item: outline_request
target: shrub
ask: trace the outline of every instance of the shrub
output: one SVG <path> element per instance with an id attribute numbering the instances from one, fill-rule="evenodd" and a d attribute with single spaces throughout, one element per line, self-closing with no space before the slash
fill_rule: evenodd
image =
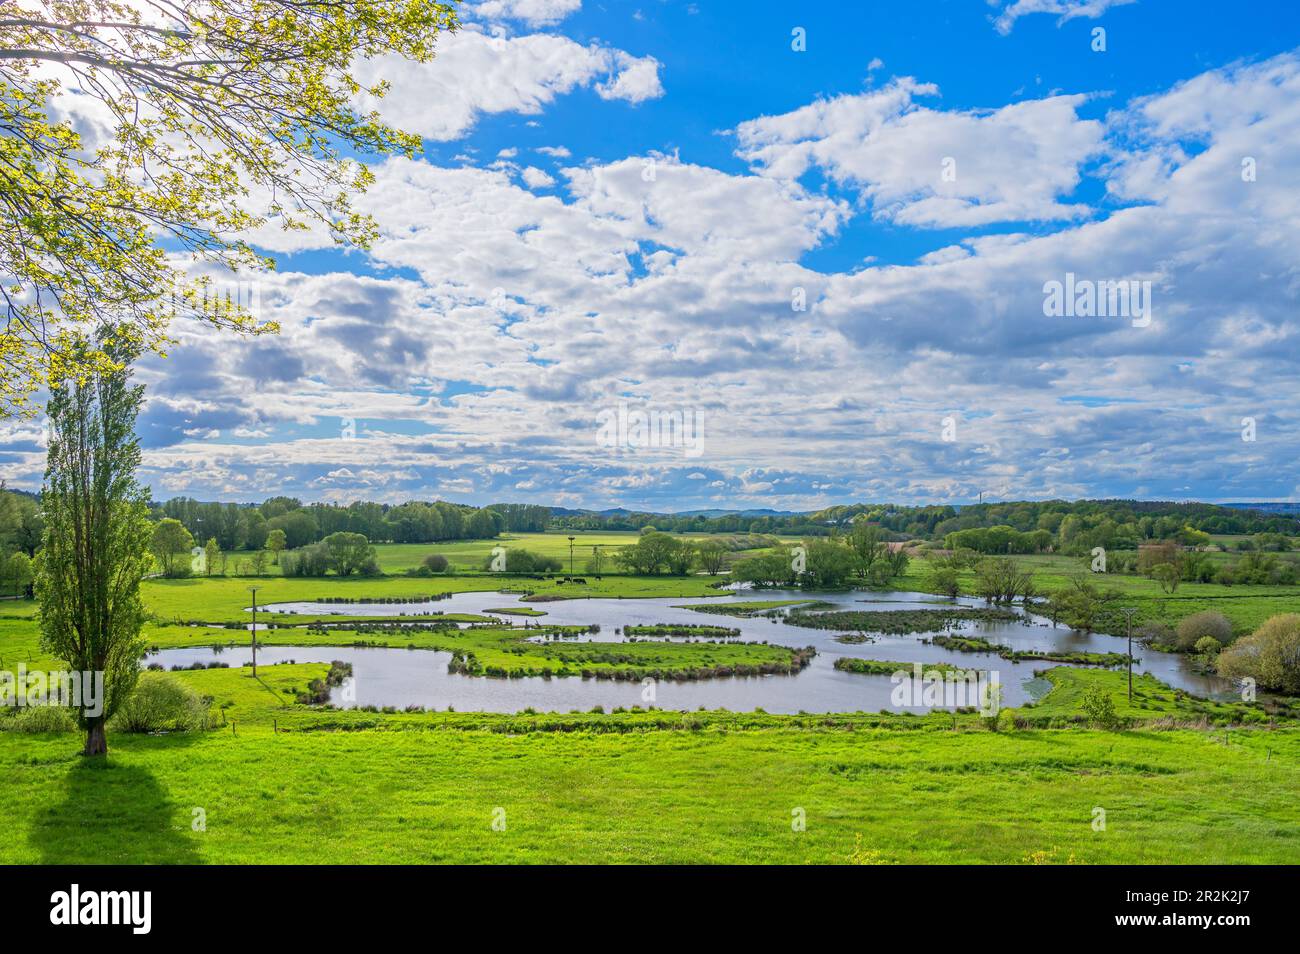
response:
<path id="1" fill-rule="evenodd" d="M 137 733 L 171 730 L 190 731 L 204 729 L 209 726 L 209 709 L 210 701 L 187 685 L 173 677 L 159 673 L 147 672 L 141 675 L 134 690 L 110 720 L 109 730 Z"/>
<path id="2" fill-rule="evenodd" d="M 960 585 L 957 570 L 950 566 L 936 566 L 931 571 L 929 579 L 930 588 L 951 598 L 960 595 Z"/>
<path id="3" fill-rule="evenodd" d="M 426 568 L 432 573 L 441 573 L 446 571 L 448 567 L 448 560 L 443 554 L 433 553 L 426 556 L 422 562 L 422 566 Z"/>
<path id="4" fill-rule="evenodd" d="M 322 543 L 315 543 L 295 551 L 286 552 L 281 555 L 281 564 L 283 575 L 287 577 L 324 577 L 330 569 L 332 558 L 329 548 Z"/>
<path id="5" fill-rule="evenodd" d="M 1093 686 L 1086 690 L 1081 701 L 1081 707 L 1091 723 L 1096 726 L 1105 729 L 1113 728 L 1117 722 L 1117 717 L 1113 700 L 1109 693 L 1098 687 Z"/>
<path id="6" fill-rule="evenodd" d="M 296 693 L 296 698 L 299 703 L 311 705 L 319 705 L 329 702 L 331 687 L 342 685 L 346 679 L 352 676 L 353 668 L 351 663 L 336 660 L 331 662 L 330 668 L 325 678 L 313 680 L 309 683 L 307 691 Z"/>
<path id="7" fill-rule="evenodd" d="M 1163 623 L 1156 622 L 1142 625 L 1137 630 L 1135 634 L 1139 640 L 1158 646 L 1173 646 L 1175 638 L 1175 630 L 1170 626 Z"/>
<path id="8" fill-rule="evenodd" d="M 77 727 L 71 711 L 64 706 L 44 705 L 24 707 L 11 717 L 0 720 L 0 728 L 10 731 L 32 733 L 57 733 L 74 731 Z"/>
<path id="9" fill-rule="evenodd" d="M 1258 630 L 1225 649 L 1218 655 L 1218 672 L 1228 678 L 1253 678 L 1258 687 L 1288 693 L 1300 693 L 1300 614 L 1285 614 L 1272 617 L 1262 624 Z"/>
<path id="10" fill-rule="evenodd" d="M 1203 611 L 1187 617 L 1179 622 L 1175 631 L 1174 646 L 1181 652 L 1188 652 L 1193 650 L 1199 640 L 1205 637 L 1212 637 L 1223 646 L 1232 642 L 1233 634 L 1231 622 L 1219 612 Z"/>
<path id="11" fill-rule="evenodd" d="M 1212 656 L 1218 653 L 1222 648 L 1222 642 L 1211 636 L 1204 636 L 1196 642 L 1194 649 L 1196 653 L 1201 655 Z"/>

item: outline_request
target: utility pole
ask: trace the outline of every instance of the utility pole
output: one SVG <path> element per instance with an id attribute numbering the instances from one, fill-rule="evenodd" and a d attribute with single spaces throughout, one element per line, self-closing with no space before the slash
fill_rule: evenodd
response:
<path id="1" fill-rule="evenodd" d="M 1131 706 L 1132 700 L 1132 666 L 1133 662 L 1132 645 L 1132 620 L 1133 616 L 1137 611 L 1137 607 L 1125 607 L 1120 610 L 1125 614 L 1127 623 L 1128 657 L 1127 663 L 1128 671 L 1128 700 Z"/>
<path id="2" fill-rule="evenodd" d="M 253 596 L 252 615 L 252 674 L 255 679 L 257 675 L 256 650 L 257 646 L 256 631 L 256 620 L 257 606 L 256 593 L 260 587 L 256 585 L 247 587 Z"/>
<path id="3" fill-rule="evenodd" d="M 569 543 L 570 553 L 570 575 L 572 576 L 574 572 L 574 548 L 575 536 L 568 536 L 567 538 Z"/>

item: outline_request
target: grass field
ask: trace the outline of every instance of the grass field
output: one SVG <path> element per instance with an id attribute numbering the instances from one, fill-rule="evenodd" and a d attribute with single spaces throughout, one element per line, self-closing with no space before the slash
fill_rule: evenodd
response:
<path id="1" fill-rule="evenodd" d="M 387 574 L 402 573 L 417 566 L 430 554 L 442 554 L 457 572 L 480 570 L 495 547 L 519 548 L 560 560 L 566 573 L 570 566 L 569 534 L 564 532 L 506 533 L 495 539 L 461 540 L 437 543 L 401 544 L 383 543 L 375 545 L 380 570 Z M 620 549 L 638 541 L 640 533 L 628 531 L 573 532 L 573 568 L 576 574 L 583 574 L 595 547 L 600 547 L 606 557 L 609 571 L 616 570 L 611 557 Z M 234 576 L 237 562 L 248 559 L 248 553 L 238 551 L 228 554 L 227 572 Z M 706 539 L 710 534 L 680 534 L 681 539 Z M 280 575 L 280 567 L 267 563 L 267 575 Z"/>
<path id="2" fill-rule="evenodd" d="M 1140 676 L 1130 705 L 1123 672 L 1048 668 L 1052 690 L 1033 706 L 1003 712 L 995 732 L 974 713 L 797 715 L 660 711 L 513 714 L 336 710 L 299 704 L 295 695 L 328 669 L 324 664 L 286 664 L 173 674 L 212 700 L 215 729 L 154 737 L 112 734 L 106 765 L 81 760 L 77 735 L 0 734 L 0 863 L 151 862 L 779 862 L 1217 863 L 1300 862 L 1300 727 L 1255 705 L 1201 701 Z M 390 597 L 500 588 L 531 589 L 539 597 L 671 595 L 687 605 L 718 593 L 708 578 L 606 576 L 583 587 L 475 574 L 431 578 L 150 580 L 144 596 L 159 619 L 145 630 L 149 643 L 169 647 L 244 641 L 245 633 L 170 620 L 246 621 L 247 585 L 258 583 L 260 603 L 335 597 Z M 459 631 L 369 629 L 349 619 L 346 629 L 272 628 L 258 638 L 269 644 L 345 645 L 355 641 L 466 652 L 485 670 L 561 673 L 603 666 L 641 672 L 788 660 L 788 650 L 756 643 L 522 644 L 520 629 L 496 627 Z M 39 649 L 31 602 L 0 606 L 0 667 L 55 665 Z M 1295 593 L 1236 586 L 1220 603 L 1241 626 L 1265 605 L 1300 602 Z M 1090 687 L 1110 695 L 1122 729 L 1090 729 L 1081 704 Z M 1077 561 L 1036 557 L 1041 589 L 1066 579 Z M 1144 578 L 1106 577 L 1146 607 L 1161 605 Z M 924 564 L 917 560 L 897 589 L 924 589 Z M 1225 596 L 1184 584 L 1189 601 Z M 1107 813 L 1105 832 L 1091 825 L 1098 807 Z"/>
<path id="3" fill-rule="evenodd" d="M 381 544 L 376 546 L 380 567 L 385 573 L 398 573 L 417 566 L 429 554 L 441 554 L 458 570 L 479 570 L 496 547 L 518 548 L 561 560 L 564 570 L 568 571 L 570 554 L 568 533 L 543 533 L 509 533 L 493 540 L 465 540 L 434 544 Z M 619 548 L 636 542 L 640 535 L 630 532 L 574 532 L 574 570 L 581 575 L 594 547 L 600 546 L 610 559 Z"/>
<path id="4" fill-rule="evenodd" d="M 1 734 L 0 863 L 712 862 L 1294 863 L 1300 856 L 1300 731 L 1214 733 L 1191 731 L 1107 733 L 1071 729 L 1012 733 L 776 728 L 607 732 L 379 731 L 288 733 L 253 727 L 204 735 L 118 738 L 106 765 L 86 764 L 68 738 Z M 1106 831 L 1092 830 L 1095 807 L 1106 810 Z"/>

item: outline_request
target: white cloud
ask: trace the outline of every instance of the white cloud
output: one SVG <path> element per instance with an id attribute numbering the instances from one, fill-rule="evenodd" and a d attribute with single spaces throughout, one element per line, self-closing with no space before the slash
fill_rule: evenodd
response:
<path id="1" fill-rule="evenodd" d="M 593 87 L 602 98 L 637 103 L 663 94 L 658 78 L 658 62 L 652 57 L 634 57 L 623 51 L 593 43 L 585 46 L 566 37 L 549 34 L 532 34 L 515 37 L 490 35 L 468 28 L 440 39 L 436 59 L 424 64 L 395 57 L 384 57 L 358 65 L 357 74 L 363 85 L 372 85 L 382 79 L 391 82 L 391 91 L 379 101 L 365 94 L 358 99 L 361 108 L 378 109 L 388 122 L 427 139 L 445 141 L 463 137 L 484 114 L 515 113 L 535 115 L 556 98 L 580 88 Z"/>
<path id="2" fill-rule="evenodd" d="M 659 62 L 652 56 L 635 57 L 620 51 L 616 55 L 617 69 L 609 80 L 597 85 L 597 92 L 602 98 L 610 100 L 624 100 L 631 103 L 638 103 L 663 96 L 664 91 L 658 75 Z"/>
<path id="3" fill-rule="evenodd" d="M 1044 13 L 1058 16 L 1058 25 L 1073 19 L 1082 17 L 1094 19 L 1099 18 L 1110 8 L 1136 2 L 1136 0 L 1014 0 L 1001 8 L 994 22 L 995 27 L 999 33 L 1005 35 L 1011 32 L 1017 19 L 1031 14 Z M 997 5 L 1001 0 L 989 0 L 990 5 Z"/>
<path id="4" fill-rule="evenodd" d="M 1193 474 L 1196 494 L 1289 495 L 1300 434 L 1289 407 L 1300 349 L 1300 253 L 1294 240 L 1300 184 L 1285 172 L 1300 147 L 1300 63 L 1291 55 L 1210 73 L 1116 109 L 1096 130 L 1076 118 L 1077 96 L 1035 100 L 982 114 L 915 109 L 909 80 L 836 106 L 832 100 L 764 120 L 759 175 L 734 174 L 671 156 L 633 157 L 560 170 L 566 188 L 533 194 L 528 169 L 442 168 L 423 161 L 391 160 L 376 167 L 376 184 L 360 204 L 381 226 L 371 254 L 377 275 L 277 273 L 265 279 L 262 307 L 284 327 L 278 338 L 245 342 L 180 328 L 181 346 L 140 368 L 150 399 L 142 421 L 148 479 L 158 489 L 242 500 L 305 489 L 327 499 L 522 499 L 590 506 L 732 506 L 742 501 L 801 508 L 839 499 L 904 500 L 1109 493 L 1179 496 Z M 1061 202 L 1080 150 L 1099 149 L 1112 160 L 1098 169 L 1115 199 L 1081 222 L 1064 217 L 1056 231 L 945 237 L 913 263 L 813 271 L 804 253 L 836 238 L 853 209 L 793 181 L 813 162 L 834 168 L 894 222 L 935 220 L 926 203 L 951 199 L 1012 216 Z M 932 135 L 973 148 L 991 122 L 1016 143 L 1019 106 L 1068 143 L 991 144 L 999 154 L 1053 167 L 1036 186 L 958 159 L 959 194 L 926 191 L 902 164 L 859 165 L 850 145 L 883 137 L 906 156 L 925 155 L 909 116 Z M 705 423 L 704 456 L 689 460 L 669 448 L 610 455 L 596 446 L 594 410 L 625 400 L 700 412 Z M 1156 302 L 1152 325 L 1042 316 L 1042 283 L 1070 272 L 1093 279 L 1151 278 Z M 0 473 L 18 487 L 39 482 L 38 454 L 15 443 Z M 1239 419 L 1257 417 L 1263 438 L 1241 443 Z M 940 439 L 941 420 L 955 414 L 958 441 Z M 791 290 L 805 289 L 808 312 L 791 311 Z M 1244 156 L 1257 159 L 1258 180 L 1242 181 Z M 356 420 L 356 439 L 340 438 L 341 418 Z"/>
<path id="5" fill-rule="evenodd" d="M 513 20 L 523 22 L 532 27 L 552 25 L 564 19 L 581 8 L 581 0 L 485 0 L 470 7 L 470 11 L 473 16 L 486 20 Z"/>
<path id="6" fill-rule="evenodd" d="M 550 175 L 544 171 L 535 167 L 526 167 L 522 173 L 522 177 L 526 185 L 533 189 L 554 187 L 556 180 Z"/>
<path id="7" fill-rule="evenodd" d="M 565 169 L 580 205 L 605 218 L 629 225 L 638 238 L 654 241 L 671 249 L 696 251 L 709 247 L 725 247 L 728 255 L 748 259 L 787 259 L 815 246 L 823 236 L 834 232 L 848 213 L 844 204 L 811 195 L 798 185 L 755 176 L 732 176 L 704 166 L 682 163 L 674 157 L 631 158 L 601 166 Z M 753 224 L 760 219 L 765 223 L 762 230 L 755 230 Z"/>
<path id="8" fill-rule="evenodd" d="M 1078 118 L 1077 111 L 1088 97 L 1077 95 L 1025 101 L 988 111 L 942 111 L 916 105 L 915 97 L 938 95 L 936 87 L 904 77 L 879 90 L 818 101 L 792 112 L 748 121 L 738 126 L 739 155 L 767 175 L 791 180 L 813 167 L 821 168 L 836 182 L 861 189 L 877 217 L 902 224 L 931 227 L 970 227 L 1005 221 L 1079 219 L 1090 214 L 1085 205 L 1060 201 L 1079 185 L 1081 165 L 1102 149 L 1102 123 Z"/>

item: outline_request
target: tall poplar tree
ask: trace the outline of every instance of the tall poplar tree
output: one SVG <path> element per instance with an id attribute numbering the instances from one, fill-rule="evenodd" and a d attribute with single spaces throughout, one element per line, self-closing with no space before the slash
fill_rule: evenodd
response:
<path id="1" fill-rule="evenodd" d="M 53 383 L 47 408 L 50 430 L 42 504 L 45 525 L 42 551 L 38 554 L 36 585 L 43 648 L 78 672 L 104 673 L 104 706 L 92 716 L 83 705 L 76 710 L 79 723 L 86 731 L 85 756 L 107 754 L 105 723 L 134 687 L 144 646 L 141 631 L 145 616 L 139 584 L 151 565 L 148 493 L 135 479 L 141 453 L 134 429 L 145 388 L 129 383 L 136 346 L 109 331 L 75 347 L 108 355 L 111 363 L 82 378 L 64 378 Z"/>

